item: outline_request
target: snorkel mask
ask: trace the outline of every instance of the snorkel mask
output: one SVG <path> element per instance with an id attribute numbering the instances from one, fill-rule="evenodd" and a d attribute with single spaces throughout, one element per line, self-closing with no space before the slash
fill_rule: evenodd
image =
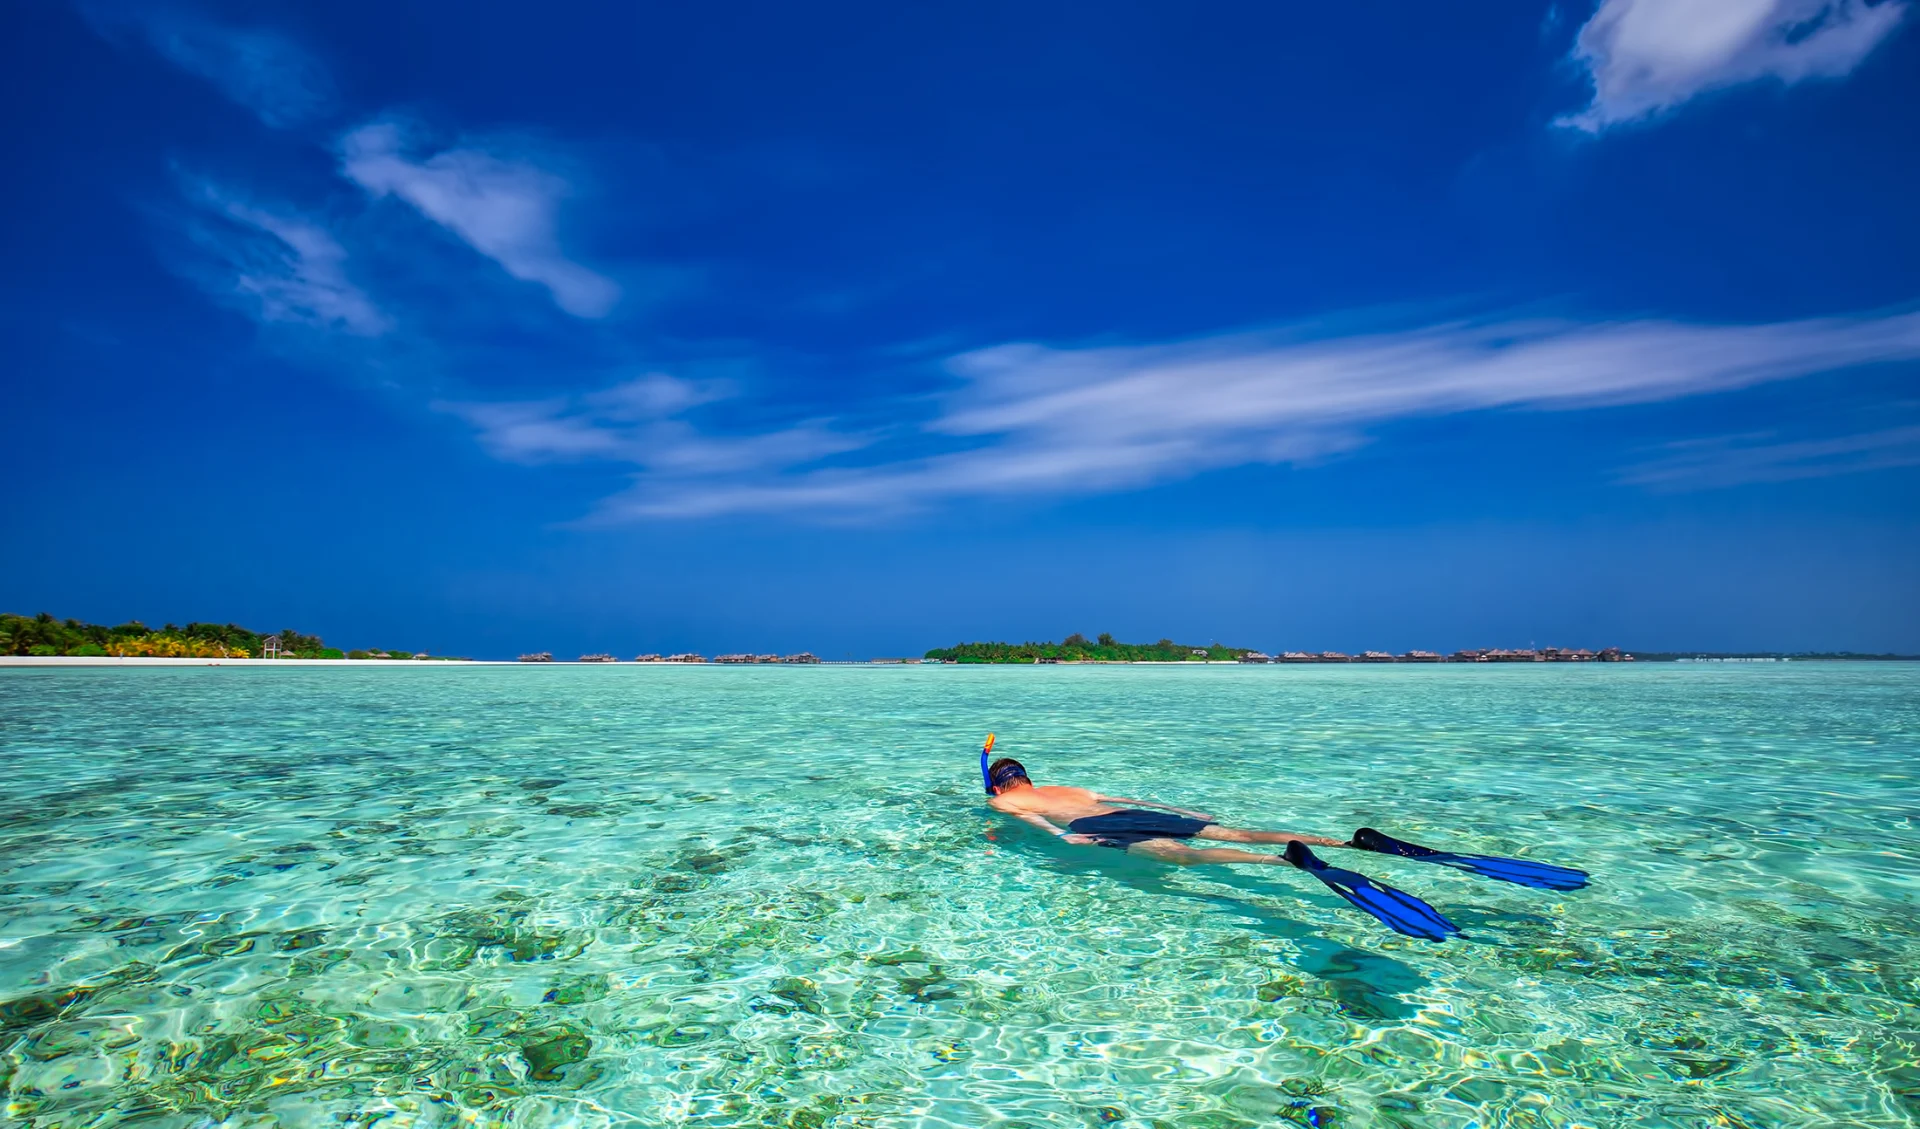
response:
<path id="1" fill-rule="evenodd" d="M 1030 779 L 1022 766 L 1016 762 L 1010 764 L 1002 765 L 998 771 L 992 774 L 988 781 L 988 789 L 990 793 L 995 789 L 1004 786 L 1013 780 L 1024 780 L 1031 784 Z"/>

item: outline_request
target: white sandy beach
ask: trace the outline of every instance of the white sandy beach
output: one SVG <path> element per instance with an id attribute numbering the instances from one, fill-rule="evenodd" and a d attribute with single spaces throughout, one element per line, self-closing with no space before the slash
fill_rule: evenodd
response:
<path id="1" fill-rule="evenodd" d="M 0 667 L 173 667 L 190 666 L 301 667 L 307 666 L 364 668 L 377 667 L 430 669 L 454 666 L 488 666 L 501 665 L 538 667 L 573 666 L 708 667 L 719 669 L 732 669 L 745 666 L 904 666 L 977 665 L 1027 666 L 1032 665 L 1073 666 L 1114 666 L 1157 665 L 1191 667 L 1207 665 L 1248 666 L 1231 660 L 1143 661 L 1067 661 L 1050 664 L 946 664 L 859 660 L 852 661 L 826 660 L 816 664 L 765 664 L 637 662 L 595 663 L 562 660 L 540 663 L 521 663 L 515 660 L 461 660 L 299 659 L 135 657 L 17 656 L 0 655 Z"/>
<path id="2" fill-rule="evenodd" d="M 112 667 L 117 666 L 233 666 L 266 667 L 294 666 L 443 668 L 453 666 L 519 665 L 507 660 L 404 660 L 205 658 L 142 657 L 0 656 L 0 666 Z"/>

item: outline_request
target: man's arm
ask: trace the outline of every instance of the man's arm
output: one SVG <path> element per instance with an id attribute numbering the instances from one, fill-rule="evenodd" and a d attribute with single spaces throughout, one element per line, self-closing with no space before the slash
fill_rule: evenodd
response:
<path id="1" fill-rule="evenodd" d="M 1096 842 L 1092 836 L 1074 833 L 1059 827 L 1039 814 L 1008 806 L 1003 806 L 998 796 L 989 801 L 989 806 L 1002 813 L 1011 815 L 1024 822 L 1070 843 L 1083 845 Z"/>
<path id="2" fill-rule="evenodd" d="M 1213 817 L 1205 813 L 1156 802 L 1112 796 L 1100 795 L 1096 797 L 1100 802 L 1159 809 L 1212 823 Z"/>
<path id="3" fill-rule="evenodd" d="M 1060 828 L 1042 816 L 1033 812 L 1015 810 L 1009 813 L 1018 819 L 1053 835 L 1063 837 L 1069 834 L 1065 829 Z"/>

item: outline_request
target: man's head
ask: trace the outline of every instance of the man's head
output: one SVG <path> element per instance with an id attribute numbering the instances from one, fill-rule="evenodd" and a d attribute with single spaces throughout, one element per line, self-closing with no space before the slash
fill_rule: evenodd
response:
<path id="1" fill-rule="evenodd" d="M 995 761 L 989 766 L 988 777 L 993 793 L 997 795 L 1022 787 L 1031 787 L 1032 783 L 1023 766 L 1017 761 L 1011 758 L 1002 758 Z"/>

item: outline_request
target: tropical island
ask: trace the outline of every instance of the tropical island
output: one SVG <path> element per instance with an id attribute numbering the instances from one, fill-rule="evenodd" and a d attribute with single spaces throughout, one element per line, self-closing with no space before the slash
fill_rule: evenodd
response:
<path id="1" fill-rule="evenodd" d="M 47 657 L 134 657 L 185 658 L 417 659 L 430 657 L 402 650 L 358 649 L 347 651 L 327 646 L 320 637 L 288 629 L 275 633 L 262 633 L 234 624 L 192 623 L 151 628 L 137 620 L 110 627 L 69 618 L 62 620 L 44 612 L 32 617 L 0 613 L 0 655 Z"/>
<path id="2" fill-rule="evenodd" d="M 1916 661 L 1920 656 L 1853 652 L 1626 652 L 1616 646 L 1599 649 L 1548 647 L 1466 649 L 1445 654 L 1417 649 L 1400 654 L 1371 650 L 1358 653 L 1285 651 L 1270 655 L 1256 649 L 1212 643 L 1203 646 L 1177 643 L 1167 637 L 1152 643 L 1124 643 L 1105 632 L 1092 639 L 1076 632 L 1059 642 L 968 642 L 927 651 L 922 658 L 865 659 L 873 664 L 1264 663 L 1765 662 L 1847 661 Z M 192 622 L 152 628 L 137 619 L 112 627 L 41 613 L 31 616 L 0 613 L 0 657 L 471 661 L 398 649 L 342 649 L 328 646 L 320 637 L 289 629 L 267 634 L 234 624 Z M 643 654 L 632 660 L 636 664 L 682 663 L 816 665 L 823 661 L 814 654 L 730 653 L 711 658 L 692 652 L 671 655 Z M 579 663 L 616 663 L 612 653 L 581 654 Z M 521 663 L 552 663 L 550 651 L 519 655 Z"/>
<path id="3" fill-rule="evenodd" d="M 1547 647 L 1463 649 L 1447 654 L 1419 649 L 1402 653 L 1368 650 L 1355 654 L 1333 651 L 1284 651 L 1272 655 L 1253 649 L 1212 644 L 1202 647 L 1177 644 L 1166 638 L 1152 644 L 1121 644 L 1105 633 L 1092 642 L 1078 632 L 1059 642 L 973 642 L 927 651 L 923 660 L 872 660 L 878 662 L 923 662 L 945 664 L 985 664 L 1231 662 L 1245 664 L 1282 663 L 1542 663 L 1915 661 L 1919 656 L 1884 653 L 1833 652 L 1628 652 L 1612 646 L 1599 649 Z"/>
<path id="4" fill-rule="evenodd" d="M 1091 640 L 1075 632 L 1060 642 L 1029 642 L 1017 644 L 998 642 L 974 642 L 930 650 L 923 657 L 930 662 L 978 663 L 1111 662 L 1115 663 L 1236 661 L 1253 652 L 1248 648 L 1230 647 L 1215 643 L 1204 646 L 1178 644 L 1167 638 L 1151 644 L 1120 643 L 1106 632 Z"/>

